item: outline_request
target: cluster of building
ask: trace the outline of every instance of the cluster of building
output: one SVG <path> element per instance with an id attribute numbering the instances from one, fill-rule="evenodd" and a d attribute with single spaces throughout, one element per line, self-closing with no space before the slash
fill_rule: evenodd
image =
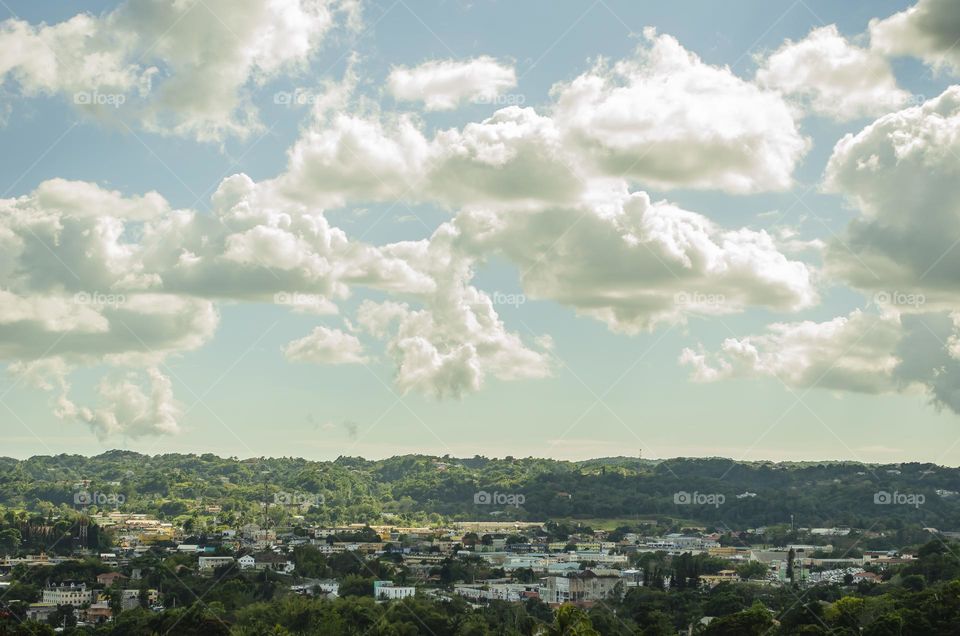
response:
<path id="1" fill-rule="evenodd" d="M 383 601 L 403 599 L 421 591 L 440 596 L 459 595 L 476 604 L 496 600 L 520 602 L 534 597 L 553 606 L 569 603 L 587 606 L 645 583 L 643 572 L 631 566 L 644 552 L 662 555 L 703 554 L 729 561 L 730 567 L 698 577 L 704 587 L 739 580 L 738 564 L 762 563 L 760 581 L 775 585 L 789 579 L 802 584 L 873 581 L 879 576 L 870 571 L 908 562 L 911 558 L 891 551 L 865 552 L 862 557 L 833 556 L 824 541 L 849 534 L 850 528 L 813 528 L 804 530 L 815 543 L 768 547 L 721 545 L 721 535 L 701 529 L 693 532 L 652 535 L 629 533 L 585 532 L 555 542 L 542 524 L 510 522 L 458 523 L 443 528 L 356 524 L 332 527 L 269 528 L 252 523 L 190 540 L 182 530 L 144 515 L 111 512 L 95 520 L 112 529 L 117 543 L 115 551 L 99 555 L 101 562 L 116 570 L 99 576 L 95 582 L 65 582 L 47 586 L 41 602 L 30 605 L 28 617 L 42 621 L 64 605 L 76 608 L 81 618 L 94 623 L 111 617 L 111 600 L 125 609 L 143 604 L 159 609 L 157 592 L 132 586 L 119 570 L 131 573 L 131 561 L 163 539 L 165 551 L 197 558 L 193 570 L 198 576 L 214 576 L 220 568 L 233 567 L 249 572 L 268 571 L 290 576 L 290 589 L 293 593 L 336 597 L 339 593 L 339 581 L 304 579 L 298 575 L 292 553 L 299 546 L 309 545 L 324 555 L 348 553 L 363 561 L 389 555 L 391 561 L 402 565 L 411 584 L 399 585 L 387 580 L 374 582 L 373 597 Z M 438 573 L 443 565 L 460 558 L 485 564 L 499 577 L 444 586 Z M 72 557 L 30 555 L 0 559 L 0 575 L 19 565 L 35 566 L 52 565 Z M 763 528 L 746 531 L 751 534 L 763 534 Z M 130 579 L 140 578 L 136 569 Z"/>
<path id="2" fill-rule="evenodd" d="M 132 609 L 142 605 L 156 606 L 159 599 L 158 591 L 154 589 L 126 588 L 121 585 L 128 578 L 119 573 L 111 572 L 97 576 L 97 587 L 90 586 L 85 582 L 69 581 L 49 584 L 43 589 L 41 601 L 27 606 L 26 619 L 45 622 L 62 607 L 70 607 L 75 609 L 80 620 L 94 624 L 108 619 L 112 616 L 111 598 L 115 595 L 119 598 L 119 605 L 122 610 Z"/>

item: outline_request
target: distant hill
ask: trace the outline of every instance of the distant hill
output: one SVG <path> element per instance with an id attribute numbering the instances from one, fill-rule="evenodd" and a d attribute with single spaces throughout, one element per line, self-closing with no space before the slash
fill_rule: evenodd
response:
<path id="1" fill-rule="evenodd" d="M 609 457 L 576 462 L 537 458 L 462 458 L 407 455 L 375 460 L 343 456 L 333 461 L 312 461 L 300 458 L 221 458 L 211 454 L 195 455 L 171 454 L 152 456 L 116 450 L 93 457 L 74 455 L 38 456 L 25 460 L 0 458 L 0 505 L 37 511 L 63 506 L 74 508 L 78 490 L 122 495 L 122 509 L 156 514 L 166 518 L 203 516 L 206 505 L 220 505 L 219 521 L 253 519 L 269 510 L 275 515 L 299 493 L 316 504 L 308 509 L 288 510 L 313 520 L 348 522 L 386 518 L 425 522 L 447 519 L 509 519 L 526 520 L 657 517 L 693 520 L 739 528 L 789 522 L 791 514 L 799 526 L 843 525 L 893 528 L 905 524 L 960 530 L 960 469 L 921 463 L 868 465 L 852 462 L 744 462 L 720 458 L 650 460 L 627 457 Z"/>

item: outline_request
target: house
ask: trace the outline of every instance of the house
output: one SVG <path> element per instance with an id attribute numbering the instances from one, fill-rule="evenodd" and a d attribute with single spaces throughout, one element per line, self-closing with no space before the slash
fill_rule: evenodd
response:
<path id="1" fill-rule="evenodd" d="M 128 577 L 118 572 L 109 572 L 98 575 L 96 579 L 98 584 L 107 587 L 111 587 L 118 581 L 125 581 Z"/>
<path id="2" fill-rule="evenodd" d="M 614 591 L 621 578 L 617 576 L 604 574 L 600 575 L 590 570 L 574 573 L 563 576 L 547 576 L 539 594 L 543 601 L 553 606 L 569 603 L 589 605 L 609 597 Z"/>
<path id="3" fill-rule="evenodd" d="M 330 597 L 337 597 L 339 592 L 339 583 L 334 579 L 326 580 L 315 580 L 296 585 L 290 587 L 291 592 L 302 595 L 322 595 Z"/>
<path id="4" fill-rule="evenodd" d="M 231 564 L 234 562 L 234 558 L 230 556 L 202 556 L 198 558 L 199 571 L 203 573 L 209 573 L 218 567 Z"/>
<path id="5" fill-rule="evenodd" d="M 699 580 L 702 585 L 713 587 L 723 582 L 730 582 L 739 580 L 739 576 L 735 570 L 724 569 L 712 575 L 700 575 Z"/>
<path id="6" fill-rule="evenodd" d="M 33 603 L 28 606 L 25 615 L 27 619 L 31 621 L 46 622 L 58 609 L 56 604 L 50 603 Z"/>
<path id="7" fill-rule="evenodd" d="M 140 605 L 140 597 L 141 591 L 138 589 L 125 589 L 121 591 L 121 607 L 124 611 L 136 608 Z M 148 606 L 156 604 L 159 599 L 159 592 L 155 589 L 148 589 L 146 592 L 146 601 Z"/>
<path id="8" fill-rule="evenodd" d="M 882 580 L 880 576 L 872 572 L 864 571 L 853 574 L 853 580 L 856 584 L 862 581 L 866 581 L 872 583 L 880 583 Z"/>
<path id="9" fill-rule="evenodd" d="M 101 601 L 103 602 L 92 603 L 85 611 L 85 621 L 92 623 L 96 623 L 109 620 L 112 616 L 112 612 L 109 601 Z"/>
<path id="10" fill-rule="evenodd" d="M 85 583 L 64 582 L 59 584 L 54 584 L 49 586 L 43 590 L 42 602 L 57 605 L 69 605 L 75 607 L 80 607 L 91 604 L 95 601 L 95 593 L 87 588 Z"/>
<path id="11" fill-rule="evenodd" d="M 378 600 L 397 600 L 414 596 L 415 594 L 415 588 L 406 586 L 394 586 L 392 581 L 374 581 L 374 597 Z"/>
<path id="12" fill-rule="evenodd" d="M 264 552 L 251 555 L 244 555 L 237 560 L 241 569 L 251 569 L 259 571 L 266 570 L 270 570 L 287 574 L 292 573 L 295 568 L 295 564 L 285 556 L 270 552 Z"/>

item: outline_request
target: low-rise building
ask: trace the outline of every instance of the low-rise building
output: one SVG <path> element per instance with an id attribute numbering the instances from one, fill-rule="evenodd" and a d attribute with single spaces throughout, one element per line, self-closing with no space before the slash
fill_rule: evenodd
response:
<path id="1" fill-rule="evenodd" d="M 69 605 L 75 607 L 80 607 L 91 604 L 96 600 L 93 590 L 88 589 L 85 583 L 64 582 L 59 584 L 53 584 L 44 589 L 42 599 L 43 603 L 51 603 L 55 605 Z"/>
<path id="2" fill-rule="evenodd" d="M 739 580 L 739 576 L 735 570 L 721 570 L 715 574 L 707 575 L 700 575 L 699 580 L 701 584 L 711 587 L 711 588 L 723 582 L 731 582 Z"/>
<path id="3" fill-rule="evenodd" d="M 109 620 L 112 616 L 112 612 L 109 601 L 101 601 L 90 605 L 84 611 L 85 621 L 92 623 L 97 623 Z"/>
<path id="4" fill-rule="evenodd" d="M 121 606 L 123 610 L 133 609 L 140 606 L 140 600 L 141 590 L 137 589 L 125 589 L 120 592 L 121 598 Z M 147 589 L 145 595 L 146 606 L 151 606 L 157 603 L 159 599 L 159 592 L 155 589 Z"/>
<path id="5" fill-rule="evenodd" d="M 415 587 L 407 586 L 394 586 L 392 581 L 374 581 L 374 597 L 378 600 L 397 600 L 414 596 L 416 591 Z"/>
<path id="6" fill-rule="evenodd" d="M 561 576 L 548 576 L 540 590 L 540 595 L 543 601 L 554 606 L 569 602 L 576 604 L 587 605 L 610 597 L 620 580 L 619 576 L 607 575 L 599 575 L 589 570 Z"/>
<path id="7" fill-rule="evenodd" d="M 234 558 L 230 556 L 201 556 L 199 559 L 199 571 L 202 573 L 210 573 L 218 567 L 231 564 L 234 562 Z"/>
<path id="8" fill-rule="evenodd" d="M 270 570 L 289 574 L 295 570 L 295 564 L 285 556 L 271 552 L 263 552 L 250 555 L 245 555 L 237 559 L 240 568 L 246 570 L 251 569 L 260 571 L 263 570 Z"/>
<path id="9" fill-rule="evenodd" d="M 51 615 L 57 611 L 57 605 L 53 603 L 40 602 L 42 603 L 33 603 L 28 606 L 25 615 L 27 620 L 42 622 L 47 622 Z"/>
<path id="10" fill-rule="evenodd" d="M 98 575 L 96 579 L 98 584 L 108 587 L 112 586 L 117 582 L 127 580 L 126 576 L 119 572 L 109 572 Z"/>

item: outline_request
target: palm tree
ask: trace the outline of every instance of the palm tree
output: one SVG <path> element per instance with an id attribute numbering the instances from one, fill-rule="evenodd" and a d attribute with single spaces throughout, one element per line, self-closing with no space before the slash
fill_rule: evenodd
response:
<path id="1" fill-rule="evenodd" d="M 574 606 L 569 604 L 561 606 L 556 612 L 553 625 L 540 627 L 535 636 L 600 636 L 599 632 L 594 628 L 587 614 Z"/>

